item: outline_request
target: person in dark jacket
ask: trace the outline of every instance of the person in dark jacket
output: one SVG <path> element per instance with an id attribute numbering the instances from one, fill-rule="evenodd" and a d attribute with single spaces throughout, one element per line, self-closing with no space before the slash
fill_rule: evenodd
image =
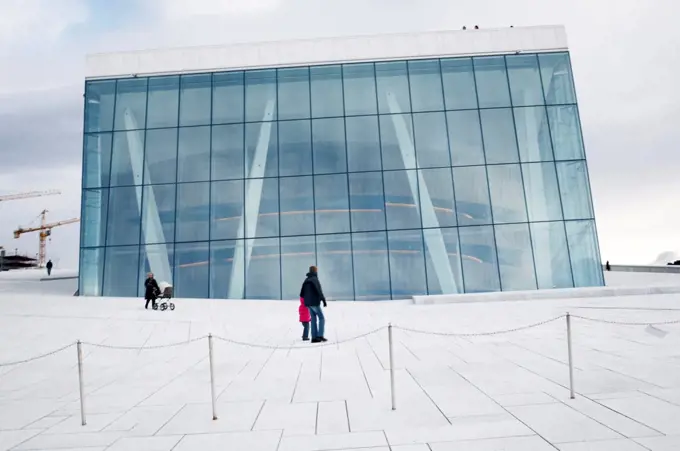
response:
<path id="1" fill-rule="evenodd" d="M 304 299 L 304 305 L 308 308 L 311 315 L 311 342 L 315 343 L 328 341 L 324 338 L 325 318 L 321 306 L 321 302 L 325 308 L 327 303 L 319 281 L 316 266 L 310 266 L 309 271 L 306 275 L 306 278 L 301 287 L 300 297 Z"/>
<path id="2" fill-rule="evenodd" d="M 157 297 L 160 292 L 159 286 L 152 273 L 148 273 L 147 278 L 144 283 L 145 289 L 145 298 L 146 302 L 145 309 L 148 309 L 149 302 L 153 303 L 152 304 L 152 308 L 155 307 L 155 301 Z"/>
<path id="3" fill-rule="evenodd" d="M 52 268 L 53 268 L 53 264 L 51 260 L 49 260 L 46 265 L 46 268 L 48 276 L 52 275 L 51 274 Z"/>

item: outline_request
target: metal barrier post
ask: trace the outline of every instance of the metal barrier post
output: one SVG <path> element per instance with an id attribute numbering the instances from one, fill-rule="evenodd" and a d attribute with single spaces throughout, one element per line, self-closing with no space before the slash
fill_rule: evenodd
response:
<path id="1" fill-rule="evenodd" d="M 570 398 L 573 399 L 575 398 L 574 389 L 573 366 L 572 345 L 571 322 L 571 317 L 569 313 L 567 313 L 566 316 L 567 331 L 568 353 L 569 376 L 570 388 Z"/>
<path id="2" fill-rule="evenodd" d="M 217 420 L 216 407 L 215 390 L 214 377 L 213 354 L 213 338 L 211 332 L 208 336 L 209 350 L 209 356 L 210 378 L 211 390 L 212 410 L 213 420 Z"/>
<path id="3" fill-rule="evenodd" d="M 79 384 L 80 404 L 81 416 L 81 422 L 84 427 L 86 424 L 85 407 L 84 392 L 83 369 L 82 344 L 80 340 L 78 340 L 77 343 L 78 370 Z"/>
<path id="4" fill-rule="evenodd" d="M 391 395 L 391 406 L 392 410 L 396 410 L 395 391 L 394 361 L 393 352 L 393 340 L 392 327 L 391 322 L 388 326 L 388 332 L 389 354 L 390 377 Z"/>

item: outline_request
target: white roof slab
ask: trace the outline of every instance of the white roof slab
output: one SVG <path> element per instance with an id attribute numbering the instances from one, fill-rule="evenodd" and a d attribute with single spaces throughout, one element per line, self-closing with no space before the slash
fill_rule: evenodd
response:
<path id="1" fill-rule="evenodd" d="M 566 32 L 564 26 L 534 26 L 526 27 L 408 33 L 266 42 L 108 53 L 88 55 L 86 61 L 86 78 L 90 79 L 231 70 L 327 64 L 346 62 L 374 61 L 509 53 L 558 51 L 567 49 Z"/>

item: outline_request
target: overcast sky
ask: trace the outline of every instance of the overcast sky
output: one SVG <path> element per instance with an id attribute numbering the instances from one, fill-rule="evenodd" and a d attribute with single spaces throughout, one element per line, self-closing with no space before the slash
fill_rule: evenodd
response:
<path id="1" fill-rule="evenodd" d="M 567 28 L 592 184 L 602 256 L 614 263 L 649 263 L 664 251 L 680 251 L 680 93 L 680 5 L 674 0 L 205 0 L 0 0 L 0 194 L 43 189 L 61 189 L 62 196 L 0 203 L 0 245 L 32 254 L 37 253 L 37 236 L 32 234 L 14 241 L 11 232 L 16 226 L 31 224 L 43 208 L 50 209 L 49 221 L 79 216 L 84 62 L 86 53 L 152 48 L 391 32 L 457 29 L 464 25 L 483 27 L 564 24 Z M 79 226 L 72 225 L 55 229 L 47 253 L 61 268 L 77 268 Z"/>

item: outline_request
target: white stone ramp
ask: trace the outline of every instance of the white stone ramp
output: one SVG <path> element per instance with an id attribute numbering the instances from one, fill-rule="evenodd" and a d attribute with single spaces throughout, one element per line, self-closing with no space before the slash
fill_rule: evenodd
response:
<path id="1" fill-rule="evenodd" d="M 301 342 L 296 302 L 177 300 L 174 312 L 145 310 L 141 300 L 2 294 L 0 298 L 0 364 L 49 352 L 78 340 L 83 340 L 86 426 L 81 426 L 76 347 L 21 365 L 0 367 L 0 450 L 224 450 L 273 451 L 378 450 L 416 451 L 667 450 L 680 448 L 680 325 L 672 324 L 656 326 L 668 335 L 651 334 L 642 326 L 626 326 L 573 318 L 576 399 L 570 400 L 565 318 L 509 334 L 459 336 L 423 334 L 399 328 L 439 332 L 474 333 L 509 329 L 561 316 L 567 312 L 578 316 L 627 322 L 661 322 L 680 318 L 679 296 L 664 295 L 418 306 L 391 302 L 333 302 L 326 308 L 328 339 L 343 343 L 321 346 Z M 397 411 L 391 410 L 387 324 L 393 323 Z M 212 417 L 207 333 L 213 333 L 217 421 Z M 379 328 L 374 334 L 342 342 Z M 190 341 L 175 347 L 152 347 Z"/>

